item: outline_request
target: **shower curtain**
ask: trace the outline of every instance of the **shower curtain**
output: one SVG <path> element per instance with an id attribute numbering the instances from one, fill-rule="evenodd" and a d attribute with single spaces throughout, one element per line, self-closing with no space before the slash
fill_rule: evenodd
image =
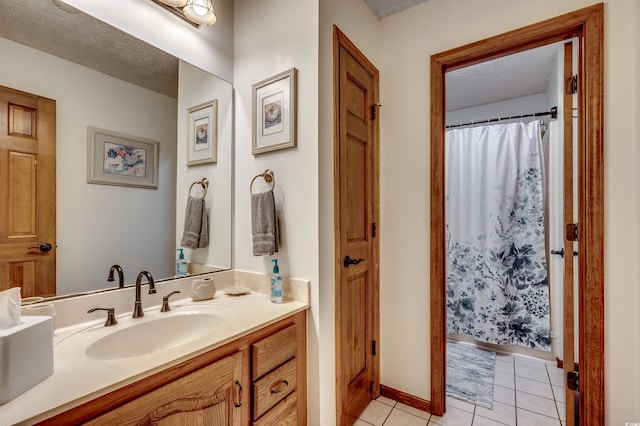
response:
<path id="1" fill-rule="evenodd" d="M 550 309 L 545 246 L 545 228 L 543 189 L 544 170 L 543 155 L 539 120 L 529 123 L 514 123 L 452 129 L 447 131 L 445 144 L 446 166 L 446 252 L 447 334 L 468 334 L 480 341 L 497 344 L 514 344 L 547 351 L 551 349 L 550 326 Z"/>

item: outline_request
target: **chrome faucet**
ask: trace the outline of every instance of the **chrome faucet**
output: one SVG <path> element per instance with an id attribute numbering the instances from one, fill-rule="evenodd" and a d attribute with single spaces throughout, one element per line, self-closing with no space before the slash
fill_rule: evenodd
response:
<path id="1" fill-rule="evenodd" d="M 135 297 L 136 297 L 133 311 L 132 318 L 139 318 L 144 316 L 141 300 L 141 295 L 142 277 L 146 277 L 149 285 L 149 290 L 148 294 L 155 294 L 156 292 L 154 280 L 151 274 L 147 271 L 143 271 L 138 274 L 136 281 L 135 288 Z"/>
<path id="2" fill-rule="evenodd" d="M 121 266 L 117 264 L 115 264 L 111 266 L 107 280 L 109 282 L 113 282 L 114 280 L 114 272 L 115 270 L 118 274 L 118 280 L 119 284 L 118 287 L 120 288 L 124 288 L 124 275 L 123 270 Z"/>

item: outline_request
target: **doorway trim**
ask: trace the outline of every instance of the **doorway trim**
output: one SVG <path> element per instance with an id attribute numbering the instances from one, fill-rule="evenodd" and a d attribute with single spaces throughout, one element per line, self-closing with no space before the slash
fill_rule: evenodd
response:
<path id="1" fill-rule="evenodd" d="M 604 164 L 603 157 L 604 147 L 603 24 L 604 7 L 602 3 L 464 46 L 436 54 L 431 56 L 431 115 L 430 119 L 431 133 L 431 212 L 430 271 L 431 403 L 433 415 L 443 415 L 445 411 L 446 379 L 446 336 L 445 229 L 444 178 L 445 72 L 551 43 L 577 37 L 580 44 L 578 106 L 578 192 L 579 241 L 578 276 L 581 290 L 578 301 L 579 316 L 580 418 L 583 425 L 604 425 Z"/>

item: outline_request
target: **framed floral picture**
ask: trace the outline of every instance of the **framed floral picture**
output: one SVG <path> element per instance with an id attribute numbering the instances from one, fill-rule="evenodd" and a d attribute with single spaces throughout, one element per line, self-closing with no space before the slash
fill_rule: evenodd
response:
<path id="1" fill-rule="evenodd" d="M 267 79 L 253 85 L 253 134 L 252 155 L 296 146 L 296 68 L 291 69 Z"/>
<path id="2" fill-rule="evenodd" d="M 219 100 L 215 99 L 193 107 L 188 109 L 187 166 L 209 163 L 213 163 L 217 162 L 217 123 L 218 101 Z"/>
<path id="3" fill-rule="evenodd" d="M 88 126 L 88 130 L 87 165 L 87 182 L 93 184 L 114 185 L 158 189 L 158 152 L 159 142 L 152 140 Z"/>

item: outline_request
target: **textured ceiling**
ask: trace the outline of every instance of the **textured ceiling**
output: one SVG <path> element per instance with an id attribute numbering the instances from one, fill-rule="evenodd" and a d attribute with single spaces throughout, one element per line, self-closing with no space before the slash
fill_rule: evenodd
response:
<path id="1" fill-rule="evenodd" d="M 558 51 L 562 48 L 562 42 L 533 49 L 452 71 L 446 74 L 446 110 L 451 111 L 541 93 L 547 89 Z"/>
<path id="2" fill-rule="evenodd" d="M 0 5 L 0 36 L 85 66 L 112 76 L 172 97 L 177 98 L 177 84 L 178 60 L 169 54 L 73 8 L 58 0 L 1 0 Z"/>

